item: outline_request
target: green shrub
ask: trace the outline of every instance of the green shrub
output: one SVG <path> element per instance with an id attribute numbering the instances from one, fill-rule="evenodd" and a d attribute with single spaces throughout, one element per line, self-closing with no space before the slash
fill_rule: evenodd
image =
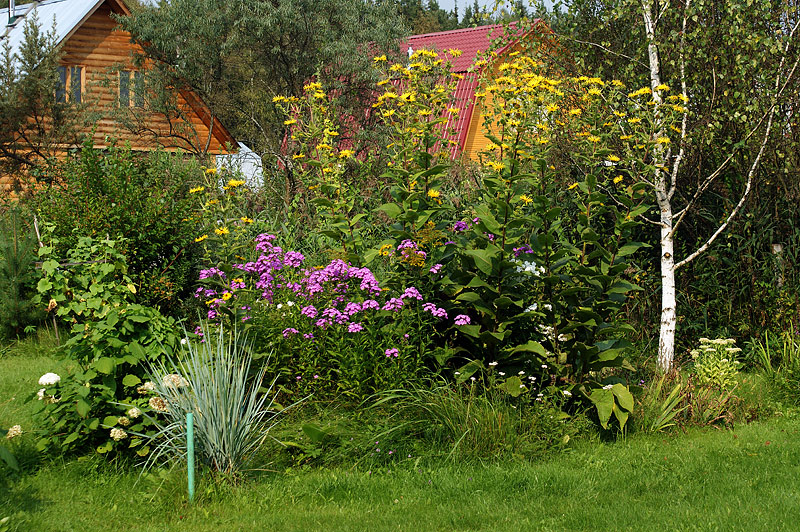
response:
<path id="1" fill-rule="evenodd" d="M 35 269 L 37 241 L 32 222 L 32 214 L 17 205 L 0 214 L 0 336 L 19 337 L 24 333 L 26 327 L 36 324 L 43 316 L 43 312 L 35 306 L 33 297 L 36 292 L 36 286 L 39 276 Z"/>
<path id="2" fill-rule="evenodd" d="M 148 397 L 151 386 L 142 383 L 146 368 L 144 363 L 173 353 L 178 343 L 175 321 L 156 310 L 130 301 L 137 290 L 127 274 L 127 262 L 113 240 L 97 240 L 82 236 L 63 258 L 57 255 L 54 246 L 49 244 L 39 249 L 44 276 L 37 285 L 42 297 L 58 317 L 70 324 L 72 336 L 61 346 L 62 353 L 73 362 L 64 376 L 49 373 L 41 378 L 39 392 L 33 395 L 44 435 L 38 442 L 38 448 L 68 452 L 83 451 L 93 447 L 100 453 L 133 451 L 145 456 L 149 451 L 140 437 L 128 437 L 128 433 L 145 433 L 152 428 L 145 413 L 154 408 Z"/>
<path id="3" fill-rule="evenodd" d="M 138 154 L 127 148 L 113 146 L 105 151 L 96 150 L 86 143 L 78 153 L 64 162 L 53 166 L 50 171 L 54 173 L 51 186 L 41 188 L 34 193 L 31 204 L 39 211 L 43 221 L 54 226 L 54 235 L 58 238 L 57 251 L 63 255 L 76 244 L 79 237 L 108 238 L 119 242 L 119 251 L 125 255 L 129 268 L 128 273 L 137 290 L 134 300 L 142 305 L 154 307 L 177 318 L 183 309 L 182 301 L 188 299 L 194 275 L 198 249 L 194 244 L 193 203 L 188 191 L 193 183 L 200 181 L 202 172 L 197 163 L 179 156 L 161 152 Z"/>

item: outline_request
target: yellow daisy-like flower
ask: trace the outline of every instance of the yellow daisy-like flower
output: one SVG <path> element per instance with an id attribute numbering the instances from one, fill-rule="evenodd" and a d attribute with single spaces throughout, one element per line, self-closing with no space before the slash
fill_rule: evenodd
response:
<path id="1" fill-rule="evenodd" d="M 382 111 L 382 116 L 386 118 L 390 117 L 395 114 L 395 110 L 393 109 L 388 110 Z"/>
<path id="2" fill-rule="evenodd" d="M 599 95 L 601 94 L 601 90 L 595 87 L 591 87 L 587 92 L 592 95 Z"/>
<path id="3" fill-rule="evenodd" d="M 427 195 L 429 197 L 434 199 L 438 199 L 440 196 L 440 192 L 436 190 L 430 189 L 432 190 L 428 190 Z"/>
<path id="4" fill-rule="evenodd" d="M 559 106 L 551 103 L 546 106 L 546 110 L 551 113 L 557 111 L 559 108 Z"/>
<path id="5" fill-rule="evenodd" d="M 549 139 L 542 137 L 540 137 L 536 139 L 537 144 L 543 145 L 548 143 L 549 141 Z"/>
<path id="6" fill-rule="evenodd" d="M 454 58 L 456 58 L 462 55 L 462 51 L 458 49 L 447 49 L 447 54 Z"/>
<path id="7" fill-rule="evenodd" d="M 432 114 L 431 110 L 427 109 L 423 109 L 423 110 L 418 111 L 418 115 L 421 116 L 429 116 Z"/>
<path id="8" fill-rule="evenodd" d="M 203 186 L 199 186 L 189 190 L 189 194 L 193 194 L 205 191 L 205 187 Z"/>
<path id="9" fill-rule="evenodd" d="M 664 84 L 659 84 L 655 89 L 655 90 L 664 91 L 669 91 L 670 89 L 670 87 L 668 85 Z"/>
<path id="10" fill-rule="evenodd" d="M 600 137 L 594 136 L 595 135 L 591 135 L 587 137 L 587 140 L 593 143 L 597 143 L 601 141 Z"/>
<path id="11" fill-rule="evenodd" d="M 499 172 L 505 169 L 505 165 L 503 163 L 493 162 L 495 161 L 490 161 L 486 163 L 486 166 L 488 166 L 495 170 L 495 171 Z"/>
<path id="12" fill-rule="evenodd" d="M 523 194 L 524 195 L 520 195 L 520 200 L 526 205 L 530 204 L 533 200 L 529 197 L 528 196 Z"/>
<path id="13" fill-rule="evenodd" d="M 616 87 L 623 87 L 625 86 L 624 83 L 619 80 L 614 79 L 614 80 L 611 81 L 611 84 Z"/>
<path id="14" fill-rule="evenodd" d="M 378 253 L 382 256 L 389 256 L 392 252 L 394 247 L 390 244 L 384 244 L 380 249 Z"/>
<path id="15" fill-rule="evenodd" d="M 618 175 L 613 179 L 613 183 L 616 184 L 620 183 L 623 179 L 623 177 L 622 175 Z"/>
<path id="16" fill-rule="evenodd" d="M 282 96 L 276 96 L 272 98 L 272 102 L 275 103 L 286 101 L 286 97 Z"/>
<path id="17" fill-rule="evenodd" d="M 456 115 L 460 112 L 460 109 L 455 107 L 452 107 L 447 109 L 447 112 L 451 114 Z"/>
<path id="18" fill-rule="evenodd" d="M 627 114 L 628 113 L 618 111 L 614 111 L 614 115 L 621 118 L 625 117 Z"/>
<path id="19" fill-rule="evenodd" d="M 313 82 L 308 84 L 304 85 L 303 90 L 307 92 L 316 91 L 321 91 L 322 87 L 321 83 L 317 82 Z"/>
<path id="20" fill-rule="evenodd" d="M 197 242 L 201 242 L 209 237 L 207 236 L 209 235 L 205 234 L 198 237 L 193 241 Z"/>
<path id="21" fill-rule="evenodd" d="M 236 180 L 232 179 L 228 181 L 227 186 L 227 187 L 231 188 L 235 188 L 241 186 L 245 184 L 245 180 Z"/>
<path id="22" fill-rule="evenodd" d="M 222 235 L 229 234 L 230 231 L 229 231 L 227 227 L 223 227 L 215 229 L 215 233 L 218 235 Z"/>
<path id="23" fill-rule="evenodd" d="M 337 136 L 340 134 L 337 132 L 326 128 L 324 131 L 324 134 L 328 136 Z"/>
<path id="24" fill-rule="evenodd" d="M 304 154 L 300 153 L 301 154 L 296 154 L 291 157 L 295 160 L 304 158 L 305 156 Z"/>
<path id="25" fill-rule="evenodd" d="M 224 301 L 228 301 L 232 296 L 233 295 L 229 292 L 226 292 L 222 294 L 222 298 Z"/>
<path id="26" fill-rule="evenodd" d="M 660 137 L 655 141 L 659 144 L 661 144 L 665 145 L 670 143 L 671 142 L 669 138 L 667 137 Z"/>
<path id="27" fill-rule="evenodd" d="M 582 114 L 582 110 L 581 109 L 573 108 L 574 109 L 570 109 L 569 114 L 575 116 Z"/>
<path id="28" fill-rule="evenodd" d="M 622 135 L 621 137 L 620 135 L 620 140 L 630 140 L 632 137 L 632 135 Z"/>
<path id="29" fill-rule="evenodd" d="M 578 186 L 578 183 L 576 182 L 572 184 L 568 187 L 568 190 L 572 190 Z"/>
<path id="30" fill-rule="evenodd" d="M 284 121 L 284 125 L 289 126 L 289 125 L 293 125 L 297 123 L 297 120 L 293 119 L 288 119 Z"/>
<path id="31" fill-rule="evenodd" d="M 215 200 L 208 200 L 205 204 L 206 207 L 213 205 L 218 203 L 218 200 L 214 199 Z"/>
<path id="32" fill-rule="evenodd" d="M 253 223 L 253 219 L 252 219 L 245 217 L 240 217 L 240 220 L 244 223 Z"/>
<path id="33" fill-rule="evenodd" d="M 386 79 L 379 81 L 377 84 L 377 86 L 382 86 L 388 84 L 390 81 L 390 79 Z"/>
<path id="34" fill-rule="evenodd" d="M 210 175 L 216 174 L 217 170 L 214 166 L 213 168 L 208 168 L 205 170 L 205 174 Z"/>
<path id="35" fill-rule="evenodd" d="M 385 55 L 381 55 L 373 58 L 373 60 L 375 63 L 386 62 L 387 60 L 387 56 Z"/>
<path id="36" fill-rule="evenodd" d="M 617 156 L 612 154 L 608 156 L 607 159 L 608 160 L 612 162 L 619 162 L 620 160 L 621 159 Z"/>
<path id="37" fill-rule="evenodd" d="M 319 144 L 315 147 L 319 150 L 332 150 L 333 148 L 332 146 L 324 143 L 320 143 L 322 144 Z"/>
<path id="38" fill-rule="evenodd" d="M 631 124 L 636 124 L 641 122 L 641 118 L 635 117 L 637 118 L 630 118 L 626 121 Z"/>
<path id="39" fill-rule="evenodd" d="M 347 158 L 351 157 L 354 153 L 354 151 L 352 150 L 346 149 L 339 152 L 339 158 Z"/>

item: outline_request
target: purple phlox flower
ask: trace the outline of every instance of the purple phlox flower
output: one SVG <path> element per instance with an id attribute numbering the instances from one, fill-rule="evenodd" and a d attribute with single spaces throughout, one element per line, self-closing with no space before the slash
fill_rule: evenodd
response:
<path id="1" fill-rule="evenodd" d="M 333 308 L 327 308 L 322 311 L 323 318 L 327 318 L 334 321 L 338 324 L 343 324 L 348 322 L 349 320 L 348 316 L 337 309 Z"/>
<path id="2" fill-rule="evenodd" d="M 203 337 L 204 335 L 203 331 L 201 326 L 197 325 L 194 331 L 194 334 L 200 337 Z"/>
<path id="3" fill-rule="evenodd" d="M 246 285 L 244 281 L 242 280 L 232 280 L 230 286 L 231 290 L 244 289 Z"/>
<path id="4" fill-rule="evenodd" d="M 208 312 L 207 316 L 209 320 L 212 320 L 217 318 L 218 314 L 216 310 L 212 309 L 211 308 Z"/>
<path id="5" fill-rule="evenodd" d="M 470 226 L 468 222 L 462 221 L 456 221 L 453 227 L 453 231 L 456 232 L 463 232 L 467 230 Z"/>
<path id="6" fill-rule="evenodd" d="M 388 359 L 393 357 L 395 358 L 399 357 L 399 349 L 395 348 L 385 349 L 385 355 Z"/>
<path id="7" fill-rule="evenodd" d="M 260 234 L 255 238 L 256 246 L 257 250 L 265 252 L 273 248 L 272 240 L 273 242 L 277 237 L 276 235 L 264 234 Z"/>
<path id="8" fill-rule="evenodd" d="M 247 322 L 245 321 L 252 319 L 252 316 L 247 315 L 243 317 L 242 317 L 241 321 L 243 322 Z"/>
<path id="9" fill-rule="evenodd" d="M 248 305 L 243 305 L 242 307 L 241 305 L 241 310 L 251 310 L 251 307 Z"/>
<path id="10" fill-rule="evenodd" d="M 490 233 L 484 233 L 484 234 L 490 241 L 494 241 L 495 235 Z"/>
<path id="11" fill-rule="evenodd" d="M 329 319 L 321 318 L 322 319 L 318 319 L 315 323 L 316 326 L 324 329 L 325 328 L 330 325 L 331 321 Z"/>
<path id="12" fill-rule="evenodd" d="M 418 244 L 412 240 L 410 239 L 405 239 L 398 245 L 397 250 L 400 251 L 404 249 L 414 249 L 414 250 L 418 249 Z"/>
<path id="13" fill-rule="evenodd" d="M 402 299 L 411 298 L 419 300 L 422 300 L 423 298 L 419 291 L 416 287 L 411 286 L 405 289 L 404 293 L 399 297 Z"/>
<path id="14" fill-rule="evenodd" d="M 298 334 L 299 332 L 298 330 L 292 327 L 290 327 L 285 329 L 281 332 L 284 338 L 288 338 L 290 334 L 291 335 Z"/>
<path id="15" fill-rule="evenodd" d="M 350 323 L 348 327 L 348 332 L 351 333 L 355 333 L 360 332 L 363 330 L 363 326 L 359 323 Z"/>
<path id="16" fill-rule="evenodd" d="M 216 267 L 205 269 L 199 272 L 199 280 L 210 278 L 216 275 L 224 279 L 226 278 L 225 273 Z"/>
<path id="17" fill-rule="evenodd" d="M 454 322 L 457 325 L 468 325 L 471 323 L 471 319 L 468 315 L 460 314 L 455 317 Z"/>
<path id="18" fill-rule="evenodd" d="M 434 317 L 443 318 L 447 318 L 447 313 L 443 308 L 438 308 L 435 304 L 431 303 L 424 303 L 423 306 L 423 310 L 431 313 Z"/>
<path id="19" fill-rule="evenodd" d="M 476 224 L 479 223 L 480 219 L 479 217 L 474 217 L 476 218 L 473 218 L 472 222 Z"/>
<path id="20" fill-rule="evenodd" d="M 297 377 L 296 375 L 296 380 L 301 380 L 302 378 L 299 374 Z"/>
<path id="21" fill-rule="evenodd" d="M 362 310 L 361 304 L 354 302 L 348 302 L 344 309 L 344 314 L 351 317 Z"/>
<path id="22" fill-rule="evenodd" d="M 314 379 L 318 379 L 319 377 L 318 373 L 317 375 L 316 373 L 313 377 Z"/>
<path id="23" fill-rule="evenodd" d="M 515 248 L 513 250 L 515 257 L 518 257 L 523 254 L 530 254 L 535 252 L 532 249 L 529 245 L 523 245 L 523 246 Z"/>
<path id="24" fill-rule="evenodd" d="M 309 318 L 316 318 L 318 314 L 318 310 L 313 305 L 309 305 L 307 306 L 306 306 L 301 309 L 301 313 Z"/>
<path id="25" fill-rule="evenodd" d="M 429 272 L 433 274 L 438 274 L 441 269 L 443 265 L 439 263 L 436 264 L 430 268 Z"/>
<path id="26" fill-rule="evenodd" d="M 302 264 L 305 258 L 303 254 L 295 251 L 289 251 L 284 254 L 283 260 L 284 266 L 296 267 L 300 267 Z"/>
<path id="27" fill-rule="evenodd" d="M 312 333 L 306 333 L 304 334 L 303 335 L 304 339 L 312 339 L 314 338 L 314 334 Z"/>
<path id="28" fill-rule="evenodd" d="M 380 308 L 380 304 L 376 301 L 371 299 L 367 299 L 361 303 L 361 307 L 362 311 L 364 310 L 373 309 L 371 310 L 376 310 Z"/>
<path id="29" fill-rule="evenodd" d="M 392 298 L 386 302 L 382 308 L 382 310 L 393 311 L 397 311 L 402 308 L 404 303 L 402 299 L 398 298 Z"/>
<path id="30" fill-rule="evenodd" d="M 445 245 L 457 244 L 456 243 L 455 241 L 448 241 L 444 243 L 446 244 Z"/>

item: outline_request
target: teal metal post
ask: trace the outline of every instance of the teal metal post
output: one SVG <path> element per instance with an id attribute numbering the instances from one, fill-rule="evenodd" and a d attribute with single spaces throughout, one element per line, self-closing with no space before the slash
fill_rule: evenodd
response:
<path id="1" fill-rule="evenodd" d="M 195 491 L 195 474 L 194 467 L 195 463 L 194 448 L 194 438 L 193 413 L 186 413 L 187 433 L 187 457 L 188 479 L 188 487 L 189 501 L 193 502 Z"/>

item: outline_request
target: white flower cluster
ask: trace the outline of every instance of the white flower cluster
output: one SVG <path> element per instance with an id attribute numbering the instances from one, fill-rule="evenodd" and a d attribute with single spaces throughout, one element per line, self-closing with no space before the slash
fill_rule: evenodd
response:
<path id="1" fill-rule="evenodd" d="M 120 441 L 126 438 L 127 437 L 127 433 L 123 430 L 118 428 L 112 428 L 110 431 L 110 437 L 115 441 Z"/>
<path id="2" fill-rule="evenodd" d="M 522 261 L 519 266 L 516 267 L 516 271 L 519 273 L 525 272 L 529 272 L 536 276 L 541 276 L 545 271 L 545 267 L 536 265 L 534 262 Z"/>
<path id="3" fill-rule="evenodd" d="M 11 439 L 19 436 L 23 433 L 22 429 L 20 425 L 14 425 L 8 429 L 6 436 L 7 439 Z"/>
<path id="4" fill-rule="evenodd" d="M 50 372 L 43 375 L 39 378 L 38 383 L 41 386 L 52 386 L 56 385 L 61 382 L 61 377 L 55 373 Z"/>
<path id="5" fill-rule="evenodd" d="M 140 409 L 133 407 L 126 412 L 126 416 L 130 419 L 136 419 L 140 417 L 142 413 Z"/>
<path id="6" fill-rule="evenodd" d="M 156 396 L 151 398 L 148 402 L 148 405 L 155 411 L 161 413 L 167 413 L 169 410 L 167 402 L 161 397 Z"/>
<path id="7" fill-rule="evenodd" d="M 178 374 L 169 374 L 164 376 L 162 381 L 163 385 L 167 388 L 179 388 L 184 387 L 189 385 L 188 381 L 182 376 Z"/>
<path id="8" fill-rule="evenodd" d="M 137 388 L 137 392 L 141 395 L 146 395 L 146 394 L 154 392 L 156 390 L 155 385 L 152 381 L 147 381 L 142 385 Z"/>

